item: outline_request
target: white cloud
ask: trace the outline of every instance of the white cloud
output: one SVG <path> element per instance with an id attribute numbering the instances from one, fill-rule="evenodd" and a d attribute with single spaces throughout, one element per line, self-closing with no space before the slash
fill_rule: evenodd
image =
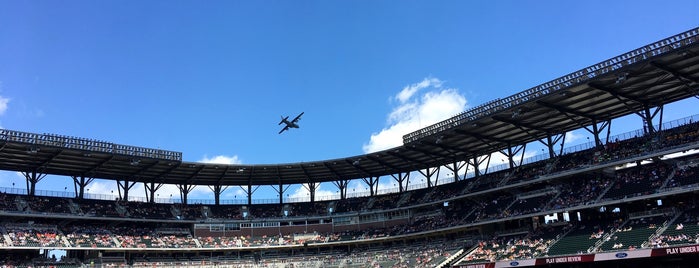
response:
<path id="1" fill-rule="evenodd" d="M 436 78 L 426 78 L 422 80 L 424 81 L 407 86 L 400 92 L 394 98 L 400 102 L 400 103 L 404 103 L 410 99 L 418 91 L 425 88 L 431 87 L 440 88 L 443 82 Z"/>
<path id="2" fill-rule="evenodd" d="M 231 156 L 218 155 L 211 158 L 205 155 L 202 159 L 197 162 L 199 162 L 203 163 L 220 164 L 241 164 L 242 162 L 238 157 L 237 155 Z"/>
<path id="3" fill-rule="evenodd" d="M 574 131 L 570 131 L 566 133 L 566 143 L 571 143 L 579 140 L 584 138 L 585 136 L 582 134 L 578 134 Z"/>
<path id="4" fill-rule="evenodd" d="M 116 188 L 116 182 L 112 181 L 102 180 L 93 180 L 92 182 L 85 186 L 85 193 L 93 195 L 113 195 L 111 194 L 117 195 L 118 192 Z M 133 187 L 129 192 L 129 194 L 132 194 Z"/>
<path id="5" fill-rule="evenodd" d="M 229 199 L 234 200 L 236 199 L 247 198 L 247 195 L 245 191 L 237 186 L 230 186 L 229 188 L 222 192 L 221 197 L 221 199 Z"/>
<path id="6" fill-rule="evenodd" d="M 0 96 L 0 115 L 3 115 L 6 111 L 8 108 L 8 104 L 10 101 L 10 99 L 3 96 Z M 0 92 L 3 88 L 3 84 L 1 80 L 0 83 Z"/>
<path id="7" fill-rule="evenodd" d="M 423 81 L 407 86 L 393 98 L 399 101 L 399 105 L 394 108 L 388 116 L 387 126 L 379 132 L 371 135 L 369 142 L 363 145 L 363 152 L 369 153 L 396 147 L 402 145 L 402 136 L 419 129 L 446 119 L 459 113 L 464 111 L 467 106 L 467 101 L 465 97 L 459 93 L 457 89 L 442 87 L 443 82 L 436 78 L 425 78 Z M 417 94 L 418 91 L 428 90 L 423 94 Z"/>
<path id="8" fill-rule="evenodd" d="M 6 111 L 8 109 L 8 105 L 10 101 L 10 99 L 2 96 L 0 96 L 0 115 L 3 115 Z"/>
<path id="9" fill-rule="evenodd" d="M 108 196 L 107 200 L 117 197 L 119 192 L 117 189 L 118 187 L 115 181 L 96 179 L 86 186 L 85 194 L 96 195 L 103 195 L 97 198 L 105 199 Z M 167 184 L 163 184 L 155 191 L 157 202 L 167 202 L 171 201 L 180 202 L 180 192 L 177 185 Z M 206 186 L 197 186 L 192 188 L 188 195 L 188 200 L 197 199 L 213 199 L 213 194 Z M 129 190 L 129 200 L 136 201 L 146 201 L 146 197 L 145 188 L 143 183 L 135 183 Z"/>
<path id="10" fill-rule="evenodd" d="M 310 201 L 310 192 L 307 188 L 309 184 L 302 184 L 300 187 L 296 188 L 294 192 L 289 194 L 289 198 L 296 198 L 300 200 L 309 201 Z M 318 197 L 329 196 L 336 194 L 336 193 L 330 190 L 328 190 L 322 189 L 322 185 L 321 184 L 317 184 L 317 186 L 315 194 L 316 199 L 318 199 Z"/>

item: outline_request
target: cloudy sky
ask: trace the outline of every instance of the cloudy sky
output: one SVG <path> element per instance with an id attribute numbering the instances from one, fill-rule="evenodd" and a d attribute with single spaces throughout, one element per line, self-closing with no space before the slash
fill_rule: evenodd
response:
<path id="1" fill-rule="evenodd" d="M 257 164 L 301 162 L 353 156 L 401 145 L 401 136 L 493 99 L 505 97 L 587 66 L 669 36 L 699 26 L 698 1 L 673 1 L 672 6 L 655 1 L 304 1 L 144 1 L 0 1 L 0 127 L 19 131 L 60 134 L 183 152 L 184 161 Z M 38 189 L 48 191 L 70 191 L 73 187 L 69 178 L 49 176 L 38 184 Z M 278 135 L 280 116 L 294 116 L 304 111 L 301 127 Z M 89 186 L 91 194 L 109 194 L 116 188 L 113 182 L 97 180 Z M 640 128 L 640 120 L 631 118 L 612 125 L 614 134 Z M 7 171 L 0 176 L 2 185 L 25 185 L 21 176 Z M 190 199 L 211 199 L 210 189 L 197 186 Z M 665 110 L 665 118 L 674 119 L 691 115 L 681 108 Z M 306 197 L 305 187 L 296 185 L 288 188 L 287 196 Z M 241 199 L 242 193 L 237 186 L 224 191 L 224 198 Z M 274 191 L 262 186 L 253 198 L 274 198 Z M 321 183 L 319 195 L 337 193 L 334 185 Z M 159 191 L 161 197 L 177 196 L 174 187 L 166 186 Z M 366 187 L 357 180 L 349 185 L 358 192 Z M 391 188 L 391 179 L 382 179 L 380 188 Z M 144 195 L 137 184 L 131 195 Z M 574 132 L 572 137 L 584 137 L 585 133 Z"/>

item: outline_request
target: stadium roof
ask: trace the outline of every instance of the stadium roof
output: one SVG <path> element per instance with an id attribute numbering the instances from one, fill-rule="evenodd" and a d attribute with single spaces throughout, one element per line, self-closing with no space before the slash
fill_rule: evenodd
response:
<path id="1" fill-rule="evenodd" d="M 588 126 L 687 98 L 699 96 L 699 27 L 642 47 L 502 99 L 497 99 L 469 110 L 452 118 L 404 136 L 404 146 L 369 154 L 320 161 L 264 165 L 232 165 L 183 162 L 180 152 L 135 147 L 79 138 L 4 130 L 0 131 L 0 169 L 4 170 L 83 177 L 185 185 L 283 185 L 377 177 L 398 174 L 470 160 L 475 157 Z"/>

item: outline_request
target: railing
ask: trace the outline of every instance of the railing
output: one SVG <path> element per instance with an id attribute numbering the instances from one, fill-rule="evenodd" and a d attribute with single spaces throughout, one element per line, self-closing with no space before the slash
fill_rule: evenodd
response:
<path id="1" fill-rule="evenodd" d="M 662 131 L 694 123 L 699 122 L 699 114 L 667 122 L 662 124 Z M 68 190 L 63 191 L 37 190 L 35 192 L 37 196 L 43 196 L 72 198 L 76 197 L 76 193 Z M 644 131 L 640 129 L 616 135 L 610 137 L 609 141 L 621 141 L 644 136 Z M 588 142 L 570 147 L 563 148 L 563 155 L 590 149 L 595 146 L 594 142 Z M 87 192 L 83 194 L 85 199 L 110 200 L 116 200 L 120 196 L 112 194 L 98 194 Z M 544 160 L 549 159 L 549 153 L 544 153 L 524 159 L 522 165 L 529 164 Z M 237 198 L 233 199 L 220 200 L 220 204 L 231 205 L 248 205 L 248 198 Z M 0 192 L 12 194 L 16 194 L 27 195 L 27 190 L 22 188 L 16 188 L 12 187 L 0 187 Z M 182 202 L 179 197 L 158 197 L 154 198 L 156 203 L 164 203 L 177 204 Z M 316 201 L 328 201 L 341 199 L 339 193 L 334 194 L 314 196 Z M 306 197 L 289 197 L 283 198 L 283 203 L 293 203 L 306 202 L 310 201 L 310 196 Z M 280 198 L 252 199 L 252 204 L 277 204 Z M 345 193 L 347 198 L 364 197 L 370 196 L 368 189 L 365 191 L 354 191 Z M 215 199 L 193 199 L 189 198 L 187 204 L 215 204 Z M 494 172 L 509 169 L 509 165 L 505 164 L 500 164 L 481 171 Z M 407 185 L 407 190 L 412 190 L 423 189 L 427 187 L 427 182 Z M 400 191 L 398 187 L 380 189 L 376 194 L 396 193 Z M 438 178 L 441 185 L 455 181 L 452 175 Z M 147 198 L 140 196 L 135 196 L 131 195 L 128 200 L 139 202 L 148 202 Z M 476 173 L 470 172 L 464 175 L 464 178 L 474 178 Z M 606 144 L 605 139 L 601 143 Z M 657 124 L 655 129 L 659 129 Z"/>
<path id="2" fill-rule="evenodd" d="M 0 129 L 0 140 L 8 142 L 13 142 L 24 143 L 32 145 L 38 145 L 70 149 L 74 149 L 95 152 L 107 153 L 137 157 L 155 158 L 159 159 L 181 161 L 182 159 L 182 153 L 178 152 L 119 144 L 102 141 L 83 138 L 52 134 L 40 134 L 10 130 L 4 129 Z"/>

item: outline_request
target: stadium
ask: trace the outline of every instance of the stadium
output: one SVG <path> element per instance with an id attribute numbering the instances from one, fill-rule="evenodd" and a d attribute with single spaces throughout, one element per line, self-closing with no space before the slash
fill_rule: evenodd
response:
<path id="1" fill-rule="evenodd" d="M 0 170 L 20 172 L 26 179 L 26 188 L 0 194 L 1 231 L 0 250 L 4 267 L 481 267 L 547 266 L 554 267 L 626 266 L 693 267 L 699 250 L 699 213 L 697 193 L 699 182 L 699 117 L 688 111 L 686 118 L 663 120 L 663 106 L 682 100 L 699 97 L 699 27 L 633 50 L 518 93 L 481 104 L 451 118 L 403 136 L 403 146 L 368 154 L 320 161 L 272 165 L 224 165 L 182 161 L 182 152 L 132 146 L 78 137 L 0 129 Z M 35 187 L 48 175 L 72 177 L 76 195 L 38 195 Z M 111 180 L 117 185 L 115 199 L 91 199 L 86 190 L 95 178 Z M 643 121 L 636 131 L 611 136 L 611 120 L 635 114 Z M 594 137 L 585 144 L 566 148 L 566 132 L 583 129 Z M 188 202 L 188 195 L 194 187 L 209 187 L 214 197 L 211 203 Z M 310 193 L 309 202 L 283 198 L 288 185 L 304 185 Z M 268 202 L 256 202 L 251 195 L 260 186 L 274 187 L 279 199 Z M 319 183 L 335 184 L 340 199 L 316 198 L 315 191 Z M 240 187 L 248 196 L 242 203 L 221 199 L 221 193 L 230 187 Z M 164 185 L 177 185 L 181 196 L 162 203 L 157 190 Z M 541 155 L 525 158 L 523 153 L 530 142 L 546 145 Z M 393 179 L 398 191 L 387 193 L 377 186 L 380 177 Z M 141 183 L 148 193 L 145 200 L 130 198 L 129 189 Z M 363 181 L 368 192 L 365 196 L 348 191 L 349 181 Z M 492 161 L 494 153 L 504 155 L 508 161 Z"/>

